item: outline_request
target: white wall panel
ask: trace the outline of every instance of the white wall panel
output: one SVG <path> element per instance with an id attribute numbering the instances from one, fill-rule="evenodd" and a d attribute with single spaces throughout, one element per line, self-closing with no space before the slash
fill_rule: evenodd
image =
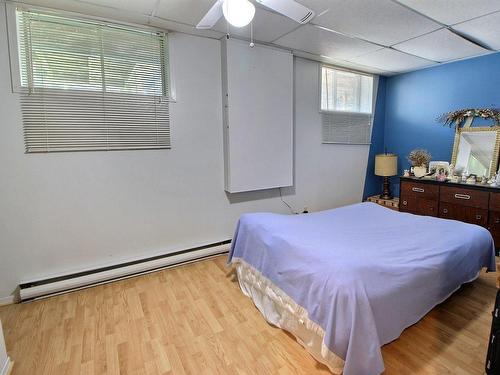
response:
<path id="1" fill-rule="evenodd" d="M 293 185 L 293 55 L 287 51 L 259 45 L 250 48 L 247 42 L 233 39 L 224 39 L 222 65 L 224 117 L 226 171 L 225 182 L 226 190 L 231 193 L 266 189 Z"/>

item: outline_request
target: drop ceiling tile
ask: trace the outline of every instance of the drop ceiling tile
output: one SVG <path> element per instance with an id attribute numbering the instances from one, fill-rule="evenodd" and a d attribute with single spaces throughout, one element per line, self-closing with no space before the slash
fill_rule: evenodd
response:
<path id="1" fill-rule="evenodd" d="M 143 0 L 139 1 L 131 0 L 80 0 L 81 2 L 116 9 L 122 11 L 126 11 L 135 12 L 146 15 L 151 15 L 156 6 L 157 0 Z"/>
<path id="2" fill-rule="evenodd" d="M 72 12 L 114 20 L 120 22 L 133 23 L 147 25 L 150 17 L 148 15 L 137 12 L 129 11 L 120 9 L 116 9 L 112 7 L 99 5 L 93 3 L 76 0 L 38 0 L 34 1 L 28 0 L 27 3 L 42 7 L 57 9 Z"/>
<path id="3" fill-rule="evenodd" d="M 270 42 L 291 31 L 300 26 L 300 24 L 288 18 L 272 12 L 263 9 L 259 7 L 256 7 L 256 13 L 253 22 L 254 39 L 259 41 Z M 250 25 L 242 28 L 230 27 L 230 34 L 241 37 L 250 38 Z M 227 23 L 223 17 L 212 29 L 226 34 L 227 28 Z"/>
<path id="4" fill-rule="evenodd" d="M 173 21 L 163 19 L 156 17 L 151 17 L 148 24 L 153 27 L 166 30 L 175 32 L 179 32 L 206 37 L 218 39 L 222 38 L 225 34 L 212 30 L 196 29 L 195 26 L 190 25 Z"/>
<path id="5" fill-rule="evenodd" d="M 160 0 L 157 10 L 155 15 L 163 19 L 191 25 L 196 25 L 214 4 L 217 0 Z"/>
<path id="6" fill-rule="evenodd" d="M 442 62 L 479 55 L 488 52 L 486 49 L 480 47 L 461 37 L 447 29 L 444 28 L 439 30 L 410 40 L 393 46 L 396 49 L 414 55 L 435 61 Z"/>
<path id="7" fill-rule="evenodd" d="M 325 27 L 329 29 L 384 45 L 389 46 L 438 29 L 440 25 L 399 4 L 389 0 L 306 0 L 299 1 L 308 7 L 320 9 L 320 4 L 327 7 L 328 11 L 317 16 L 312 22 Z"/>
<path id="8" fill-rule="evenodd" d="M 328 10 L 331 6 L 331 0 L 294 0 L 305 6 L 311 10 L 315 12 L 315 16 L 317 16 Z"/>
<path id="9" fill-rule="evenodd" d="M 500 0 L 397 0 L 398 2 L 416 10 L 417 11 L 428 16 L 437 21 L 447 25 L 451 25 L 484 15 L 493 12 L 500 10 Z"/>
<path id="10" fill-rule="evenodd" d="M 478 18 L 453 26 L 454 29 L 473 39 L 478 41 L 496 50 L 500 50 L 500 11 L 492 14 Z"/>
<path id="11" fill-rule="evenodd" d="M 355 70 L 357 71 L 381 75 L 389 75 L 394 73 L 387 71 L 350 62 L 344 60 L 336 59 L 329 58 L 325 56 L 320 56 L 300 51 L 294 52 L 294 56 L 300 57 L 320 62 L 338 67 Z"/>
<path id="12" fill-rule="evenodd" d="M 300 50 L 314 54 L 326 56 L 331 58 L 342 59 L 346 59 L 350 57 L 358 56 L 381 48 L 380 47 L 370 43 L 347 37 L 343 35 L 329 31 L 313 25 L 306 24 L 294 31 L 275 41 L 276 44 L 293 49 Z"/>
<path id="13" fill-rule="evenodd" d="M 394 50 L 387 48 L 385 48 L 380 50 L 353 58 L 347 60 L 359 64 L 372 67 L 383 70 L 394 72 L 403 72 L 421 68 L 435 64 L 433 63 L 435 62 L 413 56 Z"/>

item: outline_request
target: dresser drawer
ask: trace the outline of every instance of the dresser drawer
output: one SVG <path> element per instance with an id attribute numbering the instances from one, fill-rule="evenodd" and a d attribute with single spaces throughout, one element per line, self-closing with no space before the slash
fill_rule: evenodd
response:
<path id="1" fill-rule="evenodd" d="M 490 195 L 489 208 L 490 210 L 500 212 L 500 193 L 496 193 L 492 192 Z"/>
<path id="2" fill-rule="evenodd" d="M 432 200 L 438 200 L 439 192 L 439 186 L 429 184 L 414 182 L 403 181 L 401 184 L 401 196 L 409 197 L 414 196 L 420 198 Z"/>
<path id="3" fill-rule="evenodd" d="M 489 229 L 491 233 L 494 240 L 495 244 L 496 247 L 500 247 L 500 211 L 490 211 L 489 214 Z"/>
<path id="4" fill-rule="evenodd" d="M 489 225 L 492 227 L 496 227 L 500 232 L 500 211 L 490 211 L 489 216 Z"/>
<path id="5" fill-rule="evenodd" d="M 457 204 L 449 203 L 441 201 L 439 204 L 439 217 L 449 219 L 457 220 L 486 227 L 488 226 L 488 210 L 486 209 L 479 208 Z"/>
<path id="6" fill-rule="evenodd" d="M 458 188 L 456 187 L 442 186 L 440 190 L 440 201 L 454 204 L 463 206 L 474 207 L 488 210 L 489 194 L 491 194 L 485 191 L 471 189 Z"/>

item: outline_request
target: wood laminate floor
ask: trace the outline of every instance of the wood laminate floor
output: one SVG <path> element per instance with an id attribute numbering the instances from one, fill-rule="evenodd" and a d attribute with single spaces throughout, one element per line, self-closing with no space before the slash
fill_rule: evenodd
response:
<path id="1" fill-rule="evenodd" d="M 12 375 L 75 374 L 159 374 L 165 375 L 204 374 L 329 374 L 327 368 L 319 364 L 288 334 L 267 324 L 249 299 L 240 292 L 235 276 L 225 265 L 225 256 L 212 259 L 26 304 L 13 305 L 0 308 L 0 318 L 3 323 L 8 351 L 15 362 Z M 423 320 L 406 330 L 399 339 L 383 348 L 386 374 L 482 374 L 495 294 L 495 274 L 482 274 L 478 280 L 462 288 L 444 303 L 432 310 Z"/>

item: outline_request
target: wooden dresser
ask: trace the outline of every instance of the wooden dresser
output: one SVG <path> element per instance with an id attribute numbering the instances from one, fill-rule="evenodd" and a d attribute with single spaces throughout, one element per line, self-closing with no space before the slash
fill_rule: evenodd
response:
<path id="1" fill-rule="evenodd" d="M 436 181 L 409 177 L 400 177 L 400 198 L 399 211 L 457 220 L 483 226 L 491 232 L 497 248 L 500 247 L 500 188 L 495 188 L 488 185 L 471 185 L 463 183 L 440 182 Z"/>

